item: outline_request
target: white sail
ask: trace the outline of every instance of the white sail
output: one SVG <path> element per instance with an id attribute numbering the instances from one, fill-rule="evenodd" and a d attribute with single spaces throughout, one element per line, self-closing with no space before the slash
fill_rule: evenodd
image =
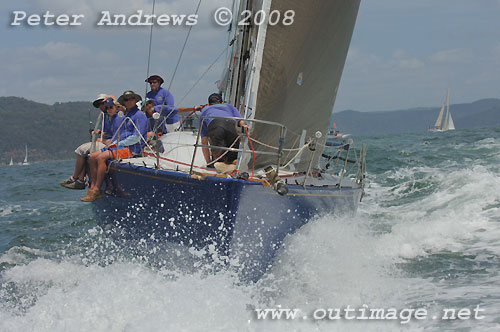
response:
<path id="1" fill-rule="evenodd" d="M 455 130 L 455 128 L 454 123 L 452 118 L 451 113 L 449 113 L 448 128 L 448 130 Z"/>
<path id="2" fill-rule="evenodd" d="M 25 165 L 29 165 L 28 158 L 28 153 L 27 144 L 26 146 L 25 157 L 23 163 L 21 164 Z"/>
<path id="3" fill-rule="evenodd" d="M 447 115 L 446 130 L 455 130 L 455 128 L 454 124 L 450 110 L 450 102 L 449 95 L 449 91 L 448 89 L 448 93 L 447 110 Z"/>
<path id="4" fill-rule="evenodd" d="M 293 24 L 287 25 L 280 24 L 250 28 L 247 34 L 243 33 L 235 44 L 232 54 L 248 54 L 248 60 L 240 64 L 240 68 L 232 68 L 233 75 L 238 75 L 239 86 L 234 83 L 235 77 L 226 90 L 230 100 L 249 118 L 280 123 L 286 126 L 287 130 L 283 148 L 292 149 L 302 145 L 304 141 L 314 137 L 318 131 L 324 134 L 319 143 L 325 143 L 328 125 L 359 7 L 359 1 L 344 1 L 322 0 L 307 1 L 299 0 L 261 0 L 252 2 L 243 2 L 243 9 L 260 9 L 268 14 L 274 12 L 293 14 Z M 277 146 L 279 142 L 280 131 L 266 124 L 255 124 L 252 134 L 258 141 Z M 321 153 L 307 150 L 302 158 L 295 159 L 295 168 L 300 171 L 305 171 L 309 163 L 316 164 Z M 276 163 L 276 156 L 260 155 L 256 156 L 255 167 L 260 168 Z M 292 154 L 284 156 L 280 163 L 285 164 L 292 158 Z M 275 151 L 269 147 L 269 152 Z"/>
<path id="5" fill-rule="evenodd" d="M 450 105 L 449 88 L 448 90 L 445 99 L 437 119 L 434 126 L 429 129 L 429 131 L 438 132 L 446 131 L 451 130 L 455 130 L 455 128 L 454 124 L 450 110 Z"/>
<path id="6" fill-rule="evenodd" d="M 449 89 L 447 92 L 446 104 L 447 102 L 447 107 L 445 119 L 442 125 L 441 129 L 442 131 L 446 131 L 448 130 L 449 116 Z"/>
<path id="7" fill-rule="evenodd" d="M 13 161 L 12 156 L 10 160 L 9 166 L 12 166 L 13 165 Z"/>
<path id="8" fill-rule="evenodd" d="M 440 128 L 442 127 L 442 123 L 443 117 L 445 110 L 447 101 L 447 97 L 445 97 L 445 101 L 444 99 L 443 104 L 437 119 L 434 126 L 436 128 Z"/>

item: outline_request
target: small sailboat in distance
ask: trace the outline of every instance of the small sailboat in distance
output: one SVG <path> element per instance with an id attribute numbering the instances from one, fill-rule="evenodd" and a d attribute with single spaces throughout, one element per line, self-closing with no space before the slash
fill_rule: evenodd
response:
<path id="1" fill-rule="evenodd" d="M 451 130 L 455 130 L 455 128 L 451 113 L 450 112 L 449 94 L 449 90 L 448 88 L 447 94 L 444 101 L 441 109 L 437 119 L 434 126 L 430 128 L 429 129 L 430 132 L 441 132 Z M 446 109 L 446 114 L 445 112 Z"/>
<path id="2" fill-rule="evenodd" d="M 10 160 L 9 166 L 13 166 L 14 165 L 12 156 Z"/>
<path id="3" fill-rule="evenodd" d="M 28 151 L 27 146 L 26 144 L 26 149 L 24 161 L 23 161 L 22 165 L 29 165 L 28 158 Z"/>

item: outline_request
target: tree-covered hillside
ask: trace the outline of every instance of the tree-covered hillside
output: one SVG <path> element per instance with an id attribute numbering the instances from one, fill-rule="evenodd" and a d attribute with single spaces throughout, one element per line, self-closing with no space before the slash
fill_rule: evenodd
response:
<path id="1" fill-rule="evenodd" d="M 27 143 L 30 161 L 69 158 L 73 157 L 73 150 L 80 144 L 89 140 L 89 109 L 91 113 L 91 120 L 95 121 L 99 113 L 90 102 L 77 102 L 57 103 L 53 105 L 48 105 L 27 100 L 23 98 L 13 97 L 0 97 L 0 152 L 0 162 L 8 162 L 12 156 L 15 162 L 23 161 L 25 147 Z"/>

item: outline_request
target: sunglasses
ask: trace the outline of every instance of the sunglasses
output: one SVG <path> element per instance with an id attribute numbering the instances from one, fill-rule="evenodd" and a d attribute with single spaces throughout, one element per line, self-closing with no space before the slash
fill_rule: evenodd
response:
<path id="1" fill-rule="evenodd" d="M 153 84 L 157 84 L 160 82 L 158 81 L 151 81 L 148 83 Z"/>
<path id="2" fill-rule="evenodd" d="M 122 99 L 125 101 L 125 102 L 135 100 L 133 101 L 137 100 L 133 97 L 126 97 Z"/>
<path id="3" fill-rule="evenodd" d="M 113 109 L 114 106 L 108 106 L 107 105 L 106 110 Z"/>

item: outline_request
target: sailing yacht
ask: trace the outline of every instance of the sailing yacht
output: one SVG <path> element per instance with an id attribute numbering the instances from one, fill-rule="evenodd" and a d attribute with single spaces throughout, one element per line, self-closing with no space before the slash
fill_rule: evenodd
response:
<path id="1" fill-rule="evenodd" d="M 28 153 L 27 144 L 26 146 L 25 157 L 23 162 L 22 165 L 29 165 L 28 158 Z"/>
<path id="2" fill-rule="evenodd" d="M 442 132 L 450 130 L 455 130 L 455 128 L 451 113 L 450 113 L 449 90 L 448 91 L 437 119 L 433 127 L 429 128 L 430 133 L 431 132 Z"/>
<path id="3" fill-rule="evenodd" d="M 237 170 L 230 174 L 220 174 L 207 166 L 202 154 L 199 133 L 180 131 L 164 134 L 161 139 L 165 152 L 146 150 L 143 157 L 111 161 L 109 171 L 116 183 L 126 195 L 108 195 L 94 201 L 92 206 L 100 225 L 106 230 L 115 230 L 116 234 L 139 239 L 161 239 L 206 253 L 208 257 L 218 257 L 234 266 L 240 266 L 243 279 L 256 280 L 268 268 L 286 236 L 294 232 L 315 216 L 332 213 L 355 212 L 364 192 L 366 149 L 356 150 L 351 139 L 340 147 L 335 155 L 329 156 L 329 160 L 341 161 L 332 168 L 324 167 L 320 164 L 327 136 L 329 120 L 357 16 L 360 0 L 315 0 L 313 4 L 304 1 L 274 0 L 234 1 L 235 12 L 249 11 L 266 13 L 294 11 L 296 15 L 293 25 L 253 25 L 241 30 L 235 19 L 230 32 L 232 40 L 220 91 L 225 100 L 237 107 L 250 127 L 247 133 L 242 133 L 240 148 L 219 148 L 223 150 L 239 152 Z"/>
<path id="4" fill-rule="evenodd" d="M 14 165 L 12 157 L 11 157 L 10 161 L 9 166 L 13 166 Z"/>

